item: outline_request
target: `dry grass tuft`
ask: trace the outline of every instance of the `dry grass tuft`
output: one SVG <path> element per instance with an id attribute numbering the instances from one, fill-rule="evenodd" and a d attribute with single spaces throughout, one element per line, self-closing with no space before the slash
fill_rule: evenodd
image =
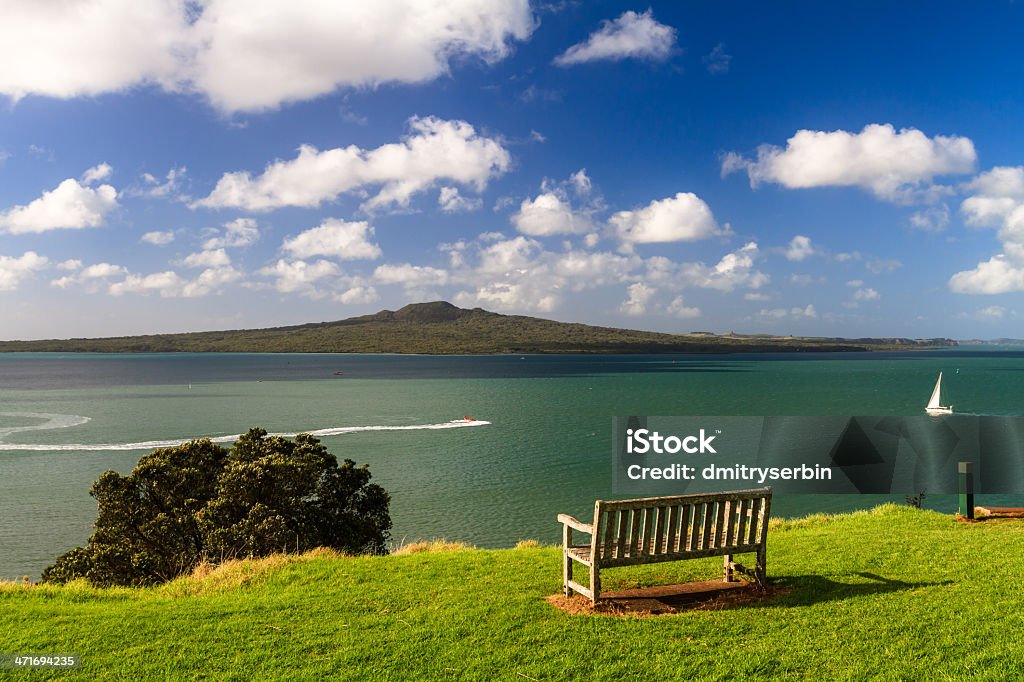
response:
<path id="1" fill-rule="evenodd" d="M 283 553 L 278 553 L 265 557 L 227 560 L 220 563 L 204 561 L 197 565 L 189 575 L 180 577 L 164 585 L 160 588 L 171 596 L 185 596 L 230 590 L 263 581 L 271 574 L 279 571 L 290 565 L 313 560 L 346 558 L 346 555 L 333 549 L 320 547 L 300 555 Z"/>
<path id="2" fill-rule="evenodd" d="M 429 540 L 423 540 L 400 545 L 391 552 L 391 554 L 400 556 L 424 553 L 432 553 L 453 552 L 475 550 L 475 547 L 466 543 L 458 541 L 449 541 L 443 538 L 436 538 Z"/>
<path id="3" fill-rule="evenodd" d="M 545 547 L 545 545 L 539 541 L 535 539 L 522 539 L 515 545 L 515 549 L 537 549 Z"/>

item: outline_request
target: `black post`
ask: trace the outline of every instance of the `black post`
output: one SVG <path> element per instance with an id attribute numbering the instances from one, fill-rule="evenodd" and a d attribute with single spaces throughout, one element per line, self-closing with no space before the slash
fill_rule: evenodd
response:
<path id="1" fill-rule="evenodd" d="M 974 519 L 974 496 L 973 463 L 960 461 L 958 465 L 959 481 L 959 512 L 962 517 L 969 519 Z"/>

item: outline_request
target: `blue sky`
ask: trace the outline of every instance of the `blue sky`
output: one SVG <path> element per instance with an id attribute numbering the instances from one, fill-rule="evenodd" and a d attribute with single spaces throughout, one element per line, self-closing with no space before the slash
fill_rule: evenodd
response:
<path id="1" fill-rule="evenodd" d="M 442 298 L 462 306 L 632 328 L 851 336 L 1018 337 L 1024 277 L 1024 48 L 1018 40 L 1024 9 L 1012 3 L 669 3 L 379 0 L 373 4 L 255 0 L 73 0 L 63 3 L 8 0 L 0 31 L 0 339 L 90 336 L 270 326 L 336 319 Z"/>

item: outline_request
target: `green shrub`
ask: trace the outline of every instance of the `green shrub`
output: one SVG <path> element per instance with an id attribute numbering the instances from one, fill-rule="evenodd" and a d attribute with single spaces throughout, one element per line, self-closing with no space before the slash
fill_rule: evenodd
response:
<path id="1" fill-rule="evenodd" d="M 303 552 L 322 546 L 353 553 L 383 553 L 391 525 L 389 510 L 390 496 L 378 485 L 370 483 L 370 470 L 347 459 L 340 465 L 316 438 L 303 433 L 291 441 L 256 427 L 240 437 L 229 451 L 205 439 L 157 450 L 144 457 L 127 477 L 110 470 L 101 475 L 90 492 L 98 501 L 96 528 L 87 545 L 68 551 L 42 573 L 44 582 L 64 582 L 82 577 L 97 585 L 144 585 L 167 581 L 191 570 L 202 561 L 265 556 L 280 551 Z"/>

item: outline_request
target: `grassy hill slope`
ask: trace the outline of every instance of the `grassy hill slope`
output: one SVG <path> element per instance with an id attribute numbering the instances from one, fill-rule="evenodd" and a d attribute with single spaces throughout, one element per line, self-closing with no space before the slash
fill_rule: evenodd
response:
<path id="1" fill-rule="evenodd" d="M 560 589 L 560 549 L 550 548 L 424 553 L 401 556 L 345 558 L 325 552 L 239 563 L 149 589 L 96 589 L 85 586 L 0 586 L 0 652 L 75 652 L 82 655 L 86 677 L 199 679 L 493 679 L 514 680 L 746 678 L 863 679 L 1011 679 L 1021 676 L 1024 626 L 1024 524 L 1010 520 L 963 524 L 936 513 L 889 505 L 867 512 L 776 523 L 769 532 L 768 576 L 785 589 L 766 603 L 645 618 L 565 614 L 543 600 Z M 603 571 L 607 588 L 707 579 L 720 575 L 721 560 L 709 559 Z M 36 671 L 32 679 L 62 676 Z"/>
<path id="2" fill-rule="evenodd" d="M 463 309 L 442 301 L 407 305 L 397 311 L 389 311 L 337 321 L 278 328 L 86 339 L 0 342 L 0 352 L 28 351 L 89 352 L 308 352 L 466 354 L 511 353 L 670 353 L 809 351 L 845 351 L 938 348 L 956 344 L 946 339 L 855 339 L 689 334 L 670 334 L 620 329 L 554 321 L 532 317 L 503 315 L 479 309 Z"/>

